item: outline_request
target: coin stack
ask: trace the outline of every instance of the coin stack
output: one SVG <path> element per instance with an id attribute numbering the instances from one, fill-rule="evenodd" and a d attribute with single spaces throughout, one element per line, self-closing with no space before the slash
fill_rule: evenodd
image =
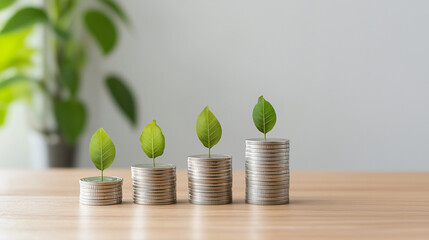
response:
<path id="1" fill-rule="evenodd" d="M 195 155 L 188 157 L 188 176 L 189 198 L 189 202 L 196 204 L 219 205 L 232 203 L 232 160 L 231 156 L 219 155 L 211 155 L 209 158 L 208 155 Z"/>
<path id="2" fill-rule="evenodd" d="M 101 177 L 97 176 L 98 177 L 89 177 L 80 179 L 80 203 L 88 205 L 105 205 L 118 204 L 122 202 L 122 187 L 123 179 L 119 177 L 105 176 L 101 182 Z"/>
<path id="3" fill-rule="evenodd" d="M 268 205 L 281 204 L 285 204 L 289 203 L 289 140 L 283 139 L 246 139 L 246 203 Z"/>
<path id="4" fill-rule="evenodd" d="M 139 164 L 131 167 L 132 174 L 133 188 L 133 197 L 134 203 L 141 204 L 162 205 L 167 204 L 171 204 L 176 203 L 176 167 L 171 164 L 155 164 L 155 168 L 152 164 Z"/>

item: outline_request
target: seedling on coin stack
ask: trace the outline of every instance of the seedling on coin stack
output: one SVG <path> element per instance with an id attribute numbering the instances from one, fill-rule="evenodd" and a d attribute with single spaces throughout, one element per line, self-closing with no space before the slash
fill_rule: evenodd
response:
<path id="1" fill-rule="evenodd" d="M 113 142 L 104 130 L 105 129 L 99 128 L 94 134 L 91 139 L 89 147 L 89 155 L 96 168 L 100 170 L 101 172 L 100 176 L 84 178 L 80 179 L 80 201 L 82 204 L 93 205 L 107 205 L 121 203 L 122 199 L 122 185 L 123 179 L 119 177 L 108 176 L 104 176 L 104 170 L 108 168 L 113 163 L 116 154 L 116 150 Z"/>
<path id="2" fill-rule="evenodd" d="M 153 160 L 153 166 L 155 169 L 155 158 L 160 156 L 163 154 L 165 147 L 165 138 L 160 127 L 156 124 L 156 120 L 154 120 L 144 128 L 140 137 L 141 147 L 147 156 Z"/>
<path id="3" fill-rule="evenodd" d="M 289 140 L 285 139 L 267 138 L 267 133 L 272 130 L 277 120 L 276 113 L 272 105 L 262 96 L 260 96 L 253 110 L 253 120 L 257 129 L 264 134 L 264 138 L 246 139 L 246 202 L 253 204 L 271 205 L 278 204 L 285 204 L 289 202 Z"/>
<path id="4" fill-rule="evenodd" d="M 145 154 L 152 159 L 152 164 L 138 164 L 131 167 L 133 183 L 133 199 L 136 204 L 171 204 L 176 202 L 176 167 L 172 164 L 162 164 L 154 162 L 156 158 L 163 155 L 165 147 L 165 138 L 160 127 L 157 124 L 155 120 L 154 120 L 144 128 L 140 137 L 141 147 Z"/>
<path id="5" fill-rule="evenodd" d="M 211 154 L 211 148 L 217 144 L 221 138 L 222 134 L 222 129 L 218 120 L 207 105 L 197 118 L 196 129 L 197 135 L 202 144 L 208 148 L 208 155 L 194 155 L 188 157 L 188 171 L 189 193 L 189 202 L 196 204 L 209 204 L 213 205 L 232 203 L 232 160 L 231 156 Z"/>

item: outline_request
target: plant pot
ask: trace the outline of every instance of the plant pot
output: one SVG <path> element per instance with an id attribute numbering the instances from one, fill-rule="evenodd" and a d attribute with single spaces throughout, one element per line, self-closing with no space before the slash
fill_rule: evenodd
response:
<path id="1" fill-rule="evenodd" d="M 214 154 L 209 157 L 208 155 L 194 155 L 188 157 L 188 176 L 189 198 L 189 202 L 194 204 L 217 205 L 232 203 L 232 157 L 225 155 L 214 155 Z"/>
<path id="2" fill-rule="evenodd" d="M 285 139 L 269 139 L 255 138 L 246 140 L 246 202 L 252 204 L 270 205 L 285 204 L 289 203 L 289 140 Z"/>
<path id="3" fill-rule="evenodd" d="M 172 204 L 176 203 L 176 167 L 172 164 L 156 163 L 154 168 L 153 164 L 143 164 L 133 165 L 131 169 L 133 184 L 133 201 L 138 204 L 159 205 Z"/>
<path id="4" fill-rule="evenodd" d="M 39 132 L 34 131 L 29 134 L 30 159 L 32 168 L 39 169 L 52 168 L 75 167 L 77 149 L 76 145 L 71 145 L 67 143 L 65 139 L 58 134 L 48 134 L 46 135 Z"/>
<path id="5" fill-rule="evenodd" d="M 107 205 L 120 204 L 122 201 L 122 189 L 123 179 L 119 177 L 109 176 L 104 176 L 103 181 L 99 175 L 95 177 L 88 177 L 80 179 L 80 203 L 87 205 Z"/>

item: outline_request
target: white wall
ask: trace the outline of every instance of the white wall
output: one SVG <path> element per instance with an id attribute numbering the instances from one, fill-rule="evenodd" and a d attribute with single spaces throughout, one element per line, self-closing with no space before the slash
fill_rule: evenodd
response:
<path id="1" fill-rule="evenodd" d="M 91 119 L 81 145 L 80 166 L 91 166 L 87 151 L 90 134 L 103 126 L 117 144 L 117 158 L 114 167 L 128 167 L 132 164 L 150 161 L 140 148 L 139 138 L 142 128 L 154 118 L 162 128 L 166 137 L 165 155 L 158 161 L 175 163 L 180 167 L 186 167 L 186 155 L 206 152 L 195 133 L 195 122 L 200 111 L 208 104 L 223 126 L 223 137 L 213 152 L 233 155 L 234 168 L 244 168 L 244 138 L 262 136 L 253 125 L 251 113 L 258 96 L 262 94 L 276 107 L 278 122 L 268 137 L 282 137 L 291 139 L 291 169 L 296 170 L 429 170 L 429 163 L 426 151 L 429 140 L 429 69 L 428 65 L 429 47 L 429 1 L 326 1 L 230 1 L 153 1 L 129 0 L 122 1 L 130 15 L 134 26 L 130 34 L 123 28 L 120 45 L 110 58 L 94 62 L 89 72 L 83 97 L 91 102 Z M 118 112 L 104 88 L 98 88 L 92 97 L 90 88 L 102 84 L 100 72 L 116 71 L 128 79 L 139 99 L 140 122 L 137 129 L 132 129 Z"/>

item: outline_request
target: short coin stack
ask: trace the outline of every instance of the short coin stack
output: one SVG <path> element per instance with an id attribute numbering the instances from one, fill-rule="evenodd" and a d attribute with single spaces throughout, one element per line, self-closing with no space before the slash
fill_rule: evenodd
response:
<path id="1" fill-rule="evenodd" d="M 123 179 L 119 177 L 105 176 L 101 182 L 101 177 L 97 176 L 98 177 L 89 177 L 80 179 L 80 203 L 88 205 L 105 205 L 118 204 L 122 202 L 122 187 Z"/>
<path id="2" fill-rule="evenodd" d="M 232 203 L 232 159 L 230 156 L 220 155 L 211 155 L 210 159 L 207 155 L 194 155 L 188 157 L 188 176 L 189 198 L 189 202 L 196 204 L 216 205 Z"/>
<path id="3" fill-rule="evenodd" d="M 253 204 L 271 205 L 278 204 L 285 204 L 289 203 L 289 140 L 283 139 L 246 139 L 246 202 Z"/>
<path id="4" fill-rule="evenodd" d="M 141 204 L 151 204 L 156 205 L 171 204 L 176 203 L 176 167 L 171 164 L 155 164 L 154 168 L 152 164 L 139 164 L 131 167 L 132 174 L 133 188 L 133 197 L 134 203 Z"/>

